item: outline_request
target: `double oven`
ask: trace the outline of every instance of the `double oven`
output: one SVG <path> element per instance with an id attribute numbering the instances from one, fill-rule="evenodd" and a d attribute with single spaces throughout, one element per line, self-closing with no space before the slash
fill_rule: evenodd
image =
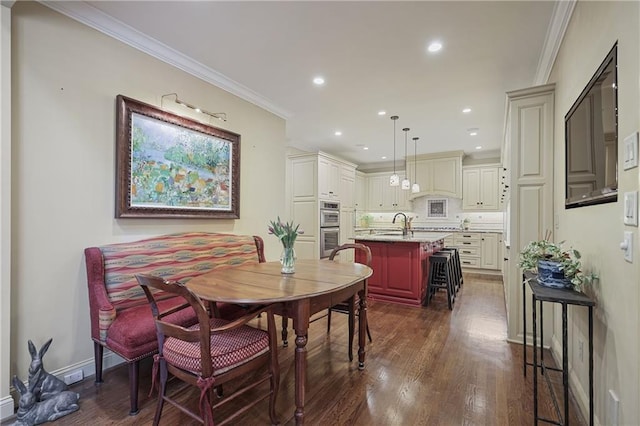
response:
<path id="1" fill-rule="evenodd" d="M 335 247 L 339 246 L 340 236 L 340 215 L 339 202 L 335 201 L 320 201 L 320 258 L 327 258 Z"/>

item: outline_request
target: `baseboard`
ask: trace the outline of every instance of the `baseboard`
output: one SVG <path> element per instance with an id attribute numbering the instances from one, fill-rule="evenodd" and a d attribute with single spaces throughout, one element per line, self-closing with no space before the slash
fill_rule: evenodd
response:
<path id="1" fill-rule="evenodd" d="M 10 395 L 1 399 L 0 400 L 0 421 L 3 421 L 13 416 L 14 414 L 14 400 Z"/>
<path id="2" fill-rule="evenodd" d="M 92 358 L 63 367 L 49 372 L 61 380 L 64 380 L 64 376 L 78 370 L 82 370 L 84 379 L 88 377 L 95 376 L 95 363 L 93 358 Z M 7 406 L 6 411 L 9 417 L 13 415 L 15 407 L 20 397 L 18 392 L 12 385 L 10 388 L 10 396 L 0 400 L 1 417 L 0 421 L 5 420 L 5 403 Z M 105 348 L 103 359 L 103 371 L 126 362 L 125 360 L 114 353 Z M 27 377 L 23 381 L 26 387 L 27 385 Z"/>
<path id="3" fill-rule="evenodd" d="M 582 418 L 588 422 L 589 418 L 589 402 L 588 389 L 585 390 L 581 384 L 570 362 L 569 365 L 569 372 L 568 376 L 570 389 L 578 406 Z M 556 365 L 562 366 L 562 342 L 558 340 L 556 335 L 552 336 L 551 352 Z M 594 411 L 594 424 L 598 426 L 602 425 L 597 415 L 597 412 Z"/>

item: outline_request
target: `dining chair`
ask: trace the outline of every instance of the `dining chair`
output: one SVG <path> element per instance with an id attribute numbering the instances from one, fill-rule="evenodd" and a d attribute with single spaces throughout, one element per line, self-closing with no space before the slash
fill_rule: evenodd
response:
<path id="1" fill-rule="evenodd" d="M 353 341 L 355 325 L 356 306 L 358 306 L 359 300 L 356 294 L 348 299 L 335 305 L 328 309 L 327 316 L 327 333 L 330 333 L 331 323 L 331 317 L 332 311 L 349 315 L 348 323 L 349 331 L 349 360 L 353 361 Z M 372 257 L 370 249 L 365 245 L 358 243 L 346 243 L 334 248 L 330 254 L 329 260 L 334 261 L 336 256 L 340 251 L 352 249 L 356 252 L 360 251 L 365 257 L 367 266 L 371 266 Z M 367 318 L 366 330 L 369 341 L 372 342 L 372 339 Z M 365 283 L 365 295 L 366 293 L 366 280 Z"/>
<path id="2" fill-rule="evenodd" d="M 152 379 L 154 387 L 159 374 L 158 398 L 153 425 L 159 424 L 165 401 L 175 406 L 181 411 L 207 426 L 214 425 L 213 412 L 223 405 L 235 399 L 236 404 L 247 403 L 222 421 L 215 421 L 219 425 L 227 424 L 264 399 L 269 398 L 269 414 L 272 424 L 279 424 L 274 410 L 279 384 L 279 366 L 277 356 L 275 325 L 272 306 L 259 306 L 252 309 L 245 315 L 232 321 L 211 317 L 204 302 L 183 284 L 148 275 L 137 275 L 136 279 L 144 291 L 150 305 L 156 326 L 158 342 L 158 354 L 154 356 L 153 375 Z M 220 391 L 222 384 L 259 369 L 265 370 L 261 376 L 250 380 L 232 393 L 213 404 L 213 390 Z M 179 309 L 184 309 L 191 306 L 198 320 L 197 324 L 187 328 L 166 321 L 167 316 Z M 166 311 L 160 311 L 154 294 L 158 290 L 180 296 L 185 300 L 185 304 Z M 179 394 L 191 386 L 199 387 L 199 413 L 180 403 Z M 270 384 L 269 392 L 260 393 L 252 400 L 246 397 L 234 399 L 238 396 L 269 380 Z M 267 332 L 246 324 L 250 321 L 262 313 L 267 313 Z M 186 384 L 180 389 L 167 395 L 169 373 Z"/>

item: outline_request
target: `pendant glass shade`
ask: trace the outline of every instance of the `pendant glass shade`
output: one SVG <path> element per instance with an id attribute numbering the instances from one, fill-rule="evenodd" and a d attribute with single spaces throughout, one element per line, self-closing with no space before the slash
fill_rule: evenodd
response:
<path id="1" fill-rule="evenodd" d="M 394 174 L 390 176 L 390 186 L 399 186 L 400 182 L 399 175 L 398 175 L 394 173 Z"/>
<path id="2" fill-rule="evenodd" d="M 414 183 L 411 188 L 411 192 L 414 193 L 419 193 L 420 191 L 420 187 L 418 183 Z"/>
<path id="3" fill-rule="evenodd" d="M 411 187 L 411 183 L 409 179 L 406 178 L 402 180 L 401 184 L 401 188 L 404 190 L 409 190 Z"/>

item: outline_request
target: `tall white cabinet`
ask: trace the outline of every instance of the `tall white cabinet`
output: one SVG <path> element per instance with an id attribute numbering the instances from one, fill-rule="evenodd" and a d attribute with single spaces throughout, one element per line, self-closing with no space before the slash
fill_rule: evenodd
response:
<path id="1" fill-rule="evenodd" d="M 355 221 L 355 205 L 356 201 L 355 184 L 356 177 L 355 172 L 356 165 L 322 152 L 311 153 L 290 154 L 287 159 L 287 198 L 290 208 L 289 217 L 304 230 L 304 234 L 298 236 L 296 240 L 296 256 L 300 259 L 312 259 L 319 258 L 319 228 L 319 200 L 340 201 L 341 229 L 340 235 L 341 243 L 345 243 L 353 234 L 353 228 Z"/>
<path id="2" fill-rule="evenodd" d="M 548 231 L 553 231 L 553 137 L 554 115 L 554 84 L 507 92 L 506 130 L 503 152 L 509 154 L 504 158 L 505 178 L 508 188 L 505 206 L 509 206 L 505 214 L 509 216 L 504 221 L 509 225 L 504 238 L 511 244 L 505 252 L 505 262 L 504 285 L 508 324 L 508 338 L 513 341 L 522 342 L 524 335 L 530 340 L 532 331 L 530 321 L 527 330 L 523 330 L 523 299 L 522 272 L 518 266 L 519 250 L 530 241 L 540 239 Z M 553 315 L 545 315 L 543 327 L 550 330 Z M 550 333 L 546 332 L 544 344 L 549 344 Z M 526 303 L 530 303 L 530 294 L 526 294 Z M 527 310 L 531 313 L 531 306 L 527 306 Z"/>

